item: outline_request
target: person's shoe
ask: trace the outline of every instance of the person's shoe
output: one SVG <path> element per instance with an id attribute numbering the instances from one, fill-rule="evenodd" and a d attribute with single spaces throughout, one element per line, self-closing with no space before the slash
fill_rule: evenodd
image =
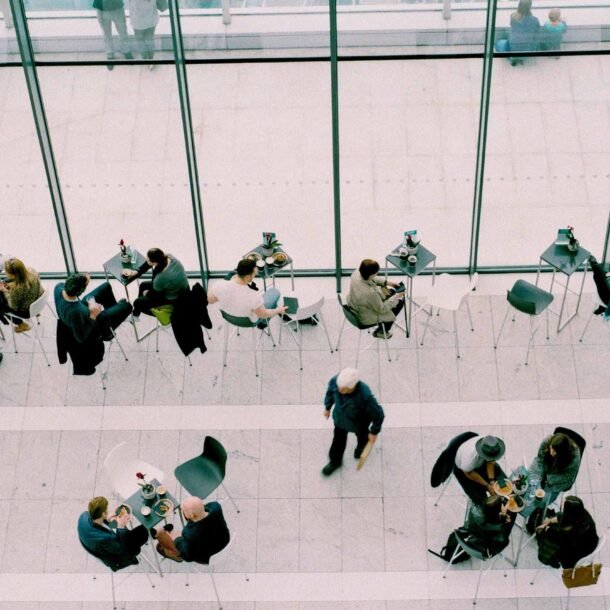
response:
<path id="1" fill-rule="evenodd" d="M 106 59 L 110 61 L 115 59 L 113 54 L 108 54 L 106 58 Z M 109 71 L 111 71 L 114 69 L 114 65 L 112 64 L 107 64 L 107 66 L 106 66 Z"/>
<path id="2" fill-rule="evenodd" d="M 153 527 L 149 529 L 149 530 L 151 537 L 151 538 L 156 539 L 157 537 L 157 532 L 155 528 Z"/>
<path id="3" fill-rule="evenodd" d="M 0 363 L 1 363 L 3 359 L 3 355 L 0 351 Z"/>
<path id="4" fill-rule="evenodd" d="M 354 451 L 354 458 L 356 459 L 360 459 L 363 449 L 356 448 Z"/>
<path id="5" fill-rule="evenodd" d="M 372 333 L 375 338 L 383 339 L 386 338 L 388 339 L 392 337 L 392 333 L 390 331 L 386 331 L 385 336 L 384 335 L 383 330 L 377 329 Z"/>
<path id="6" fill-rule="evenodd" d="M 148 66 L 147 66 L 149 71 L 153 71 L 155 69 L 156 65 L 157 64 L 148 64 Z"/>
<path id="7" fill-rule="evenodd" d="M 338 463 L 329 462 L 321 471 L 324 476 L 330 476 L 333 472 L 341 467 L 340 463 L 336 464 Z"/>
<path id="8" fill-rule="evenodd" d="M 129 60 L 133 60 L 134 58 L 133 54 L 130 52 L 128 52 L 123 54 L 125 59 Z"/>
<path id="9" fill-rule="evenodd" d="M 14 329 L 16 333 L 22 333 L 31 330 L 31 326 L 25 322 L 21 322 L 20 324 L 15 326 L 15 329 Z"/>
<path id="10" fill-rule="evenodd" d="M 165 558 L 168 559 L 172 560 L 179 563 L 183 562 L 183 559 L 179 557 L 172 557 L 166 554 L 164 549 L 162 548 L 160 544 L 157 544 L 156 547 L 157 552 Z"/>
<path id="11" fill-rule="evenodd" d="M 139 315 L 132 313 L 130 317 L 130 322 L 135 325 L 139 320 Z"/>
<path id="12" fill-rule="evenodd" d="M 258 329 L 262 330 L 266 329 L 268 325 L 266 321 L 260 321 L 262 322 L 258 322 L 256 326 Z"/>
<path id="13" fill-rule="evenodd" d="M 166 523 L 163 527 L 164 530 L 169 533 L 173 531 L 174 527 L 175 526 L 171 523 Z"/>
<path id="14" fill-rule="evenodd" d="M 594 315 L 600 315 L 604 313 L 605 312 L 607 308 L 605 306 L 601 305 L 599 305 L 593 312 Z"/>

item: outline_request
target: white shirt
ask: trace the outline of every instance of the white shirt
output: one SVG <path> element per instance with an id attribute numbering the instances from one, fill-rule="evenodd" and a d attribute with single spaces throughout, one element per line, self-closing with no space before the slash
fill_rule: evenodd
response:
<path id="1" fill-rule="evenodd" d="M 458 448 L 455 459 L 455 466 L 459 469 L 465 472 L 470 472 L 478 468 L 484 464 L 487 461 L 479 455 L 476 450 L 476 443 L 483 437 L 479 436 L 475 436 L 464 443 Z"/>
<path id="2" fill-rule="evenodd" d="M 254 322 L 258 321 L 258 317 L 253 311 L 263 306 L 263 298 L 261 293 L 250 288 L 246 285 L 242 285 L 230 280 L 222 280 L 214 285 L 209 292 L 218 299 L 219 305 L 221 310 L 233 316 L 240 317 L 247 317 Z"/>

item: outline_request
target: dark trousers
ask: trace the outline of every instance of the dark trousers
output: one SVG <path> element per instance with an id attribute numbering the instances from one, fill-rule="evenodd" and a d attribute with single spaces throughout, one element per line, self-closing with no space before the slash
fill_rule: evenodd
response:
<path id="1" fill-rule="evenodd" d="M 464 491 L 473 502 L 478 505 L 482 505 L 488 496 L 486 488 L 467 477 L 463 471 L 454 466 L 453 468 L 453 472 L 456 478 L 462 487 Z M 501 467 L 495 462 L 494 475 L 494 480 L 498 480 L 499 477 L 504 477 L 506 476 Z M 487 463 L 474 471 L 482 476 L 488 483 L 487 468 Z"/>
<path id="2" fill-rule="evenodd" d="M 148 541 L 148 532 L 145 526 L 140 525 L 130 530 L 126 530 L 123 539 L 127 551 L 135 556 L 139 554 L 143 545 Z"/>
<path id="3" fill-rule="evenodd" d="M 335 426 L 332 443 L 329 452 L 329 458 L 331 463 L 341 465 L 344 453 L 346 448 L 348 431 Z M 367 443 L 368 441 L 368 430 L 364 430 L 364 431 L 356 433 L 357 439 L 357 450 L 362 451 Z"/>
<path id="4" fill-rule="evenodd" d="M 400 299 L 396 305 L 391 309 L 396 317 L 401 312 L 405 304 L 405 299 Z M 382 327 L 384 327 L 387 333 L 391 328 L 394 322 L 394 321 L 381 322 L 378 328 L 379 332 L 382 333 Z"/>
<path id="5" fill-rule="evenodd" d="M 29 311 L 20 311 L 14 310 L 9 307 L 8 302 L 4 293 L 0 292 L 0 321 L 4 324 L 8 324 L 8 318 L 1 316 L 3 312 L 9 313 L 17 317 L 11 317 L 14 324 L 18 325 L 24 321 L 20 318 L 29 318 Z"/>
<path id="6" fill-rule="evenodd" d="M 153 281 L 142 281 L 139 286 L 139 296 L 135 300 L 133 306 L 133 312 L 136 316 L 142 313 L 149 315 L 151 315 L 151 309 L 158 306 L 170 303 L 163 295 L 153 290 Z M 148 291 L 146 295 L 144 295 L 144 291 Z"/>
<path id="7" fill-rule="evenodd" d="M 601 265 L 597 262 L 590 262 L 594 280 L 600 300 L 605 304 L 608 305 L 610 301 L 610 277 L 606 276 Z"/>
<path id="8" fill-rule="evenodd" d="M 95 320 L 98 332 L 104 340 L 110 340 L 112 336 L 110 329 L 115 329 L 128 317 L 132 310 L 132 306 L 125 301 L 117 302 L 109 282 L 105 282 L 80 299 L 84 302 L 93 297 L 95 301 L 103 306 L 104 310 L 99 314 Z"/>

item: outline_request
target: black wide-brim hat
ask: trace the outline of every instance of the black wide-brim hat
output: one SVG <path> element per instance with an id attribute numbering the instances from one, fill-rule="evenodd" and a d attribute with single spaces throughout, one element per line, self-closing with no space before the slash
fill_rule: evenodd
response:
<path id="1" fill-rule="evenodd" d="M 501 458 L 505 452 L 505 444 L 503 440 L 497 437 L 490 435 L 480 438 L 477 442 L 475 447 L 478 455 L 488 461 L 495 461 Z"/>

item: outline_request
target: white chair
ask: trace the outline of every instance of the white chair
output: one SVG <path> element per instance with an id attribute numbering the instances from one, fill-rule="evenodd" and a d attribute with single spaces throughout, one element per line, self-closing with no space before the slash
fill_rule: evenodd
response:
<path id="1" fill-rule="evenodd" d="M 598 543 L 593 552 L 577 561 L 573 569 L 584 566 L 590 565 L 594 563 L 601 563 L 600 557 L 601 551 L 605 545 L 607 538 L 605 534 L 599 538 Z M 539 573 L 543 570 L 549 570 L 553 573 L 563 582 L 562 578 L 563 568 L 556 569 L 546 565 L 540 568 L 535 572 L 530 584 L 534 585 L 536 579 Z M 569 610 L 569 605 L 571 594 L 571 588 L 568 588 L 567 605 L 566 603 L 565 610 Z"/>
<path id="2" fill-rule="evenodd" d="M 110 481 L 114 492 L 122 499 L 129 498 L 137 489 L 137 482 L 136 473 L 141 472 L 146 474 L 148 480 L 156 479 L 162 484 L 165 474 L 160 469 L 134 456 L 134 453 L 127 442 L 122 442 L 117 445 L 109 452 L 104 461 L 103 467 Z"/>
<path id="3" fill-rule="evenodd" d="M 603 303 L 596 292 L 593 299 L 593 305 L 594 307 L 587 322 L 579 339 L 579 342 L 583 342 L 585 334 L 592 320 L 595 316 L 595 310 L 599 307 L 606 307 L 606 303 Z M 606 320 L 603 314 L 597 315 L 602 321 L 606 323 L 606 329 L 610 334 L 610 321 Z"/>
<path id="4" fill-rule="evenodd" d="M 475 289 L 478 279 L 478 273 L 473 274 L 468 285 L 464 289 L 464 283 L 459 276 L 451 276 L 446 273 L 442 273 L 432 287 L 430 292 L 423 307 L 430 306 L 430 314 L 426 318 L 426 322 L 420 345 L 424 346 L 424 341 L 430 320 L 434 309 L 452 311 L 457 358 L 460 358 L 457 319 L 457 312 L 465 301 L 470 323 L 471 331 L 474 331 L 471 314 L 468 302 L 468 296 Z"/>
<path id="5" fill-rule="evenodd" d="M 48 304 L 49 293 L 45 290 L 39 298 L 30 305 L 28 316 L 27 318 L 23 318 L 7 311 L 4 315 L 14 323 L 11 324 L 14 348 L 15 353 L 18 353 L 15 335 L 15 321 L 23 319 L 25 322 L 29 322 L 34 334 L 34 341 L 38 341 L 48 366 L 51 366 L 38 332 L 38 327 L 40 323 L 38 317 Z M 26 331 L 22 334 L 26 334 L 32 331 Z"/>
<path id="6" fill-rule="evenodd" d="M 302 328 L 301 321 L 311 318 L 315 315 L 319 320 L 325 332 L 331 354 L 333 351 L 332 346 L 325 322 L 322 312 L 322 308 L 324 304 L 324 297 L 321 297 L 319 300 L 312 304 L 303 307 L 299 306 L 296 313 L 283 315 L 290 318 L 281 322 L 280 329 L 279 342 L 281 343 L 282 330 L 285 325 L 291 336 L 295 342 L 299 350 L 299 358 L 300 370 L 303 370 L 302 361 Z"/>

